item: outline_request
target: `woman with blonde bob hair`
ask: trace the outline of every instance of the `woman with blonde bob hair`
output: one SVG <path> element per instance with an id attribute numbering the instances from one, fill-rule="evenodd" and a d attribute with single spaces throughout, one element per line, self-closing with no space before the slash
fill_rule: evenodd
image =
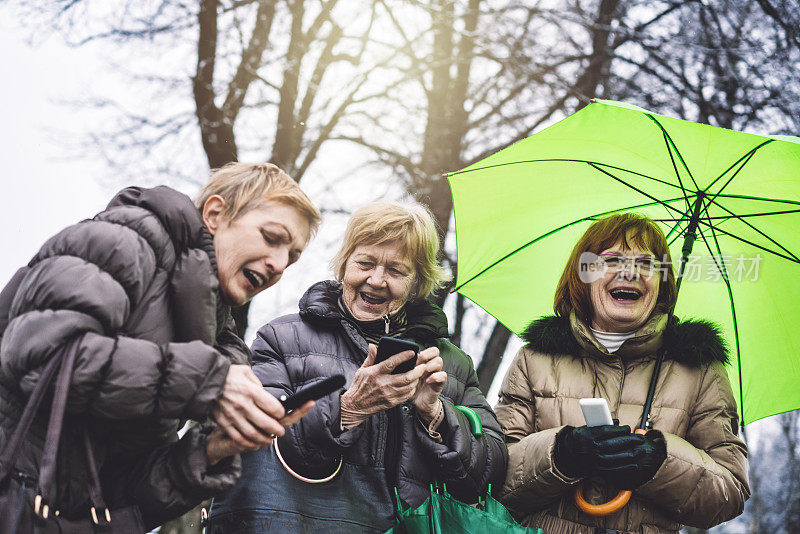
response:
<path id="1" fill-rule="evenodd" d="M 439 242 L 436 226 L 432 217 L 423 206 L 415 204 L 401 204 L 385 201 L 377 201 L 363 207 L 353 214 L 348 224 L 343 243 L 340 249 L 331 261 L 331 267 L 337 280 L 343 281 L 348 260 L 358 246 L 369 245 L 379 245 L 392 242 L 399 243 L 401 253 L 412 260 L 415 274 L 410 293 L 410 300 L 415 301 L 425 299 L 450 279 L 438 262 Z"/>
<path id="2" fill-rule="evenodd" d="M 330 264 L 337 279 L 314 284 L 299 301 L 300 313 L 279 318 L 261 328 L 252 347 L 255 372 L 268 392 L 279 397 L 334 374 L 345 375 L 345 389 L 318 400 L 309 414 L 277 440 L 273 449 L 244 455 L 244 474 L 238 485 L 213 504 L 210 532 L 260 532 L 263 525 L 282 532 L 384 532 L 394 523 L 394 491 L 407 504 L 416 508 L 429 494 L 429 484 L 435 480 L 446 483 L 451 494 L 472 503 L 492 484 L 501 484 L 505 473 L 506 451 L 496 418 L 479 388 L 471 358 L 447 340 L 447 319 L 440 308 L 426 299 L 447 279 L 437 259 L 440 245 L 433 218 L 423 206 L 380 201 L 359 208 L 348 222 L 342 246 Z M 421 350 L 404 369 L 398 367 L 415 356 L 412 351 L 402 351 L 376 363 L 377 345 L 384 335 L 415 342 Z M 468 418 L 456 406 L 472 408 L 483 424 L 483 436 L 473 436 Z"/>
<path id="3" fill-rule="evenodd" d="M 604 217 L 591 224 L 572 251 L 555 292 L 554 315 L 532 321 L 523 336 L 527 344 L 520 349 L 504 381 L 497 411 L 509 448 L 509 468 L 501 499 L 523 525 L 539 527 L 549 534 L 573 534 L 578 532 L 629 533 L 677 533 L 684 524 L 708 529 L 741 513 L 749 493 L 745 444 L 737 437 L 737 411 L 724 365 L 729 354 L 716 326 L 703 320 L 679 321 L 671 315 L 676 299 L 676 284 L 666 237 L 653 220 L 633 212 Z M 580 398 L 604 397 L 615 423 L 587 427 L 579 403 Z M 631 428 L 639 427 L 650 388 L 653 393 L 646 434 L 631 434 Z M 621 489 L 634 492 L 624 508 L 599 506 L 615 497 Z M 581 482 L 583 501 L 579 507 L 574 491 Z"/>

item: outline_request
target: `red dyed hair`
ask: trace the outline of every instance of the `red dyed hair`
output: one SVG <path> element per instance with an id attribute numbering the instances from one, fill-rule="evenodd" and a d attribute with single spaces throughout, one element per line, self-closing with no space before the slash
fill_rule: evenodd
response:
<path id="1" fill-rule="evenodd" d="M 589 285 L 579 278 L 579 268 L 580 256 L 585 252 L 598 254 L 618 243 L 622 244 L 624 248 L 631 248 L 631 245 L 650 252 L 662 263 L 666 276 L 660 276 L 659 292 L 654 311 L 667 312 L 673 308 L 677 297 L 676 283 L 669 248 L 664 234 L 655 221 L 643 215 L 630 212 L 610 215 L 592 223 L 573 248 L 556 289 L 554 301 L 554 310 L 557 316 L 568 317 L 572 309 L 584 322 L 589 322 L 593 315 Z"/>

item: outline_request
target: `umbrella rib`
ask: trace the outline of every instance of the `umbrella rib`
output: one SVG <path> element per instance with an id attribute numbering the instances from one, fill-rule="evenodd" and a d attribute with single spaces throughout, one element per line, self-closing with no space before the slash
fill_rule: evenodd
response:
<path id="1" fill-rule="evenodd" d="M 548 236 L 579 223 L 595 219 L 602 216 L 620 211 L 624 211 L 661 204 L 683 200 L 684 196 L 663 201 L 657 200 L 653 202 L 646 203 L 610 210 L 598 213 L 579 219 L 570 222 L 547 232 L 522 245 L 499 259 L 477 273 L 464 282 L 454 287 L 452 291 L 459 290 L 478 277 L 520 251 Z"/>
<path id="2" fill-rule="evenodd" d="M 800 260 L 794 257 L 787 256 L 763 246 L 724 230 L 709 223 L 700 218 L 699 223 L 707 227 L 715 229 L 718 232 L 737 240 L 774 255 L 795 263 L 800 263 Z"/>
<path id="3" fill-rule="evenodd" d="M 687 220 L 690 214 L 690 210 L 688 210 L 683 214 L 681 215 L 680 219 L 677 219 L 677 225 L 670 230 L 670 234 L 675 231 L 676 228 L 679 227 L 681 222 Z M 666 213 L 666 217 L 670 220 L 676 220 L 672 215 L 672 214 L 668 209 L 664 208 Z M 683 200 L 688 200 L 685 196 Z"/>
<path id="4" fill-rule="evenodd" d="M 800 263 L 800 259 L 792 252 L 761 230 L 757 228 L 752 224 L 736 214 L 726 207 L 718 203 L 712 198 L 706 208 L 712 203 L 723 210 L 727 212 L 747 226 L 754 230 L 793 258 L 796 262 Z M 704 219 L 708 219 L 706 216 Z"/>
<path id="5" fill-rule="evenodd" d="M 680 225 L 687 220 L 688 214 L 684 214 L 680 219 L 664 219 L 666 220 L 653 219 L 658 222 L 676 222 L 675 226 L 672 226 L 669 232 L 665 237 L 669 240 L 673 233 L 680 228 Z M 678 232 L 675 237 L 676 240 L 683 232 Z"/>
<path id="6" fill-rule="evenodd" d="M 681 237 L 685 237 L 687 232 L 689 229 L 688 225 L 675 235 L 672 239 L 668 241 L 668 245 L 670 246 Z M 698 227 L 696 230 L 701 236 L 703 233 L 706 229 Z"/>
<path id="7" fill-rule="evenodd" d="M 703 210 L 707 216 L 708 214 L 708 210 L 712 202 L 717 205 L 720 205 L 713 201 L 717 198 L 717 197 L 731 182 L 738 174 L 746 164 L 752 157 L 756 151 L 750 151 L 749 155 L 738 160 L 737 163 L 744 159 L 744 161 L 732 175 L 724 185 L 718 190 L 716 194 L 710 197 L 709 201 L 705 205 Z M 711 186 L 710 184 L 704 191 L 708 191 Z M 726 173 L 733 167 L 730 167 L 724 172 Z M 718 177 L 714 182 L 720 178 Z"/>
<path id="8" fill-rule="evenodd" d="M 691 212 L 691 204 L 689 201 L 687 191 L 684 186 L 681 178 L 680 173 L 674 159 L 672 152 L 669 147 L 669 142 L 666 134 L 662 129 L 662 134 L 664 138 L 665 144 L 667 145 L 667 149 L 677 180 L 686 200 L 686 213 Z"/>
<path id="9" fill-rule="evenodd" d="M 720 270 L 727 289 L 731 310 L 733 324 L 739 386 L 740 425 L 745 426 L 744 411 L 743 388 L 738 324 L 733 294 L 726 268 L 722 259 L 722 253 L 713 225 L 711 231 L 720 260 L 718 267 L 721 265 L 722 269 Z M 714 260 L 715 264 L 718 263 L 705 236 L 701 232 L 701 236 L 709 252 Z"/>
<path id="10" fill-rule="evenodd" d="M 623 184 L 628 187 L 659 204 L 663 205 L 666 208 L 683 215 L 685 212 L 667 204 L 666 203 L 636 187 L 630 184 L 624 180 L 614 175 L 592 163 L 589 163 L 590 166 Z M 688 202 L 688 198 L 685 194 L 685 189 L 683 199 Z"/>
<path id="11" fill-rule="evenodd" d="M 700 189 L 691 172 L 684 160 L 677 147 L 669 134 L 662 124 L 651 114 L 646 114 L 658 127 L 662 131 L 669 154 L 676 172 L 676 177 L 677 177 L 682 189 L 684 189 L 683 184 L 673 158 L 672 154 L 672 148 L 674 151 L 693 183 L 696 190 Z M 687 204 L 688 202 L 688 195 L 687 197 Z"/>
<path id="12" fill-rule="evenodd" d="M 684 234 L 682 232 L 678 232 L 672 239 L 668 240 L 668 246 L 671 247 L 674 243 L 676 241 Z"/>
<path id="13" fill-rule="evenodd" d="M 800 205 L 800 201 L 796 201 L 784 199 L 776 199 L 744 195 L 726 194 L 719 194 L 715 197 L 730 198 L 749 200 L 753 200 L 776 203 L 796 205 Z"/>
<path id="14" fill-rule="evenodd" d="M 722 207 L 715 200 L 732 181 L 752 158 L 755 154 L 757 150 L 769 143 L 772 140 L 767 140 L 744 155 L 727 169 L 703 191 L 708 191 L 712 185 L 733 168 L 741 162 L 737 169 L 720 189 L 710 198 L 703 211 L 708 215 L 708 210 L 712 202 L 716 205 Z M 792 253 L 764 234 L 762 234 L 788 253 L 792 255 Z M 725 210 L 732 214 L 734 213 L 729 210 Z M 754 227 L 753 227 L 757 232 L 762 233 Z M 741 221 L 749 224 L 743 220 Z"/>
<path id="15" fill-rule="evenodd" d="M 526 160 L 502 163 L 471 169 L 467 169 L 444 174 L 447 178 L 460 174 L 500 167 L 529 163 L 550 162 L 562 162 L 585 163 L 593 166 L 597 165 L 607 167 L 615 170 L 619 170 L 644 178 L 661 183 L 668 186 L 681 189 L 685 195 L 685 190 L 682 186 L 678 186 L 670 182 L 641 173 L 620 167 L 601 162 L 597 162 L 588 160 L 573 159 L 567 158 L 548 158 L 546 159 L 540 159 Z"/>
<path id="16" fill-rule="evenodd" d="M 709 216 L 703 217 L 704 220 L 713 220 L 722 219 L 726 220 L 734 218 L 745 218 L 780 215 L 795 213 L 800 213 L 800 209 L 794 210 L 786 210 L 770 212 L 762 212 L 736 215 L 736 214 L 729 215 Z M 687 218 L 683 217 L 679 219 L 673 218 L 653 218 L 654 221 L 667 223 L 668 222 L 682 222 Z M 671 235 L 672 231 L 667 235 L 667 236 Z"/>
<path id="17" fill-rule="evenodd" d="M 707 191 L 718 181 L 742 161 L 746 159 L 733 175 L 720 189 L 717 194 L 721 193 L 733 179 L 752 158 L 759 149 L 773 141 L 772 139 L 768 139 L 741 156 L 739 159 L 732 164 L 706 187 L 704 191 Z"/>

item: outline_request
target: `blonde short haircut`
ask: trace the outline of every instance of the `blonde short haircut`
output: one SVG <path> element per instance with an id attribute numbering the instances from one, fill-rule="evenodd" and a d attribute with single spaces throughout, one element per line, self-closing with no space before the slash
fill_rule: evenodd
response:
<path id="1" fill-rule="evenodd" d="M 343 280 L 347 261 L 358 246 L 380 245 L 395 241 L 399 242 L 403 254 L 410 260 L 414 267 L 414 279 L 409 300 L 423 300 L 450 278 L 438 262 L 440 244 L 435 222 L 430 212 L 422 205 L 383 201 L 377 201 L 366 205 L 355 211 L 348 222 L 342 246 L 331 261 L 331 267 L 337 280 Z"/>
<path id="2" fill-rule="evenodd" d="M 211 196 L 218 195 L 226 201 L 223 213 L 228 219 L 233 220 L 266 201 L 274 201 L 295 208 L 309 223 L 310 237 L 316 234 L 321 220 L 321 214 L 295 181 L 275 165 L 268 163 L 240 163 L 236 162 L 227 164 L 221 168 L 212 170 L 210 180 L 203 188 L 195 200 L 196 206 L 200 211 Z"/>

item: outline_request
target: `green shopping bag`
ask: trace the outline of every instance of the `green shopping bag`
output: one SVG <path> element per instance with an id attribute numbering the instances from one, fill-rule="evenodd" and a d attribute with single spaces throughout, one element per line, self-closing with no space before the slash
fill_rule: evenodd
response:
<path id="1" fill-rule="evenodd" d="M 483 534 L 544 534 L 542 529 L 524 527 L 518 524 L 505 507 L 491 496 L 491 484 L 487 489 L 485 499 L 479 500 L 478 505 L 473 507 L 452 497 L 447 493 L 446 486 L 443 482 L 440 489 L 436 484 L 430 484 L 430 496 L 418 507 L 411 509 L 405 508 L 395 487 L 394 492 L 399 523 L 384 534 L 472 534 L 476 532 Z M 470 423 L 473 435 L 479 436 L 483 434 L 481 420 L 470 407 L 456 406 L 467 418 Z"/>
<path id="2" fill-rule="evenodd" d="M 396 505 L 399 517 L 399 523 L 385 534 L 473 534 L 477 532 L 484 534 L 543 534 L 542 529 L 524 527 L 515 522 L 508 510 L 490 495 L 491 487 L 488 488 L 485 500 L 479 501 L 477 506 L 470 506 L 450 496 L 443 484 L 440 489 L 431 484 L 431 494 L 421 505 L 413 509 L 405 509 L 395 488 Z"/>

